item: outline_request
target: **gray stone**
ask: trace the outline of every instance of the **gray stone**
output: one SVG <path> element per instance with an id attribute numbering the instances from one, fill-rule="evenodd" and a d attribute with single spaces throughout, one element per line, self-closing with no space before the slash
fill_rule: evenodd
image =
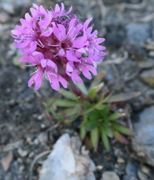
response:
<path id="1" fill-rule="evenodd" d="M 151 30 L 151 25 L 147 23 L 131 23 L 126 26 L 127 40 L 130 44 L 134 45 L 138 45 L 137 46 L 139 45 L 142 46 L 150 37 L 152 33 Z"/>
<path id="2" fill-rule="evenodd" d="M 14 13 L 16 8 L 23 7 L 31 5 L 34 1 L 35 0 L 30 1 L 32 0 L 21 0 L 23 1 L 19 0 L 1 0 L 0 3 L 0 8 L 8 12 L 9 13 Z"/>
<path id="3" fill-rule="evenodd" d="M 135 163 L 131 162 L 127 162 L 129 163 L 126 165 L 126 174 L 123 178 L 123 180 L 138 180 L 137 175 L 137 171 L 138 169 Z"/>
<path id="4" fill-rule="evenodd" d="M 123 180 L 138 180 L 138 178 L 130 175 L 125 175 L 123 178 Z"/>
<path id="5" fill-rule="evenodd" d="M 4 12 L 0 12 L 0 23 L 6 23 L 9 19 L 9 17 L 8 13 Z"/>
<path id="6" fill-rule="evenodd" d="M 120 180 L 120 179 L 116 173 L 112 171 L 107 171 L 103 173 L 102 178 L 101 180 Z"/>
<path id="7" fill-rule="evenodd" d="M 152 69 L 150 70 L 146 70 L 142 72 L 140 76 L 143 81 L 150 86 L 154 87 L 154 70 Z"/>
<path id="8" fill-rule="evenodd" d="M 126 173 L 127 175 L 136 177 L 137 175 L 137 166 L 132 162 L 128 162 L 128 164 L 126 166 Z"/>
<path id="9" fill-rule="evenodd" d="M 122 0 L 104 0 L 105 5 L 113 4 L 111 5 L 116 4 L 123 2 L 122 1 Z"/>
<path id="10" fill-rule="evenodd" d="M 142 164 L 141 169 L 141 170 L 144 174 L 149 175 L 150 174 L 150 170 L 147 166 L 143 166 Z"/>
<path id="11" fill-rule="evenodd" d="M 149 180 L 148 176 L 139 170 L 138 172 L 138 176 L 140 180 Z"/>
<path id="12" fill-rule="evenodd" d="M 24 150 L 20 148 L 18 150 L 18 154 L 22 157 L 26 157 L 28 155 L 28 151 Z"/>
<path id="13" fill-rule="evenodd" d="M 143 157 L 146 163 L 151 165 L 154 166 L 154 106 L 150 106 L 152 107 L 145 108 L 139 115 L 139 120 L 138 122 L 134 124 L 134 137 L 132 142 L 133 148 L 137 153 L 138 155 L 141 151 L 144 155 L 144 157 Z"/>
<path id="14" fill-rule="evenodd" d="M 46 161 L 44 162 L 40 177 L 40 180 L 90 180 L 95 180 L 95 175 L 94 177 L 93 171 L 95 170 L 95 166 L 91 159 L 89 157 L 88 152 L 83 149 L 81 151 L 81 142 L 79 138 L 78 137 L 74 137 L 70 138 L 69 134 L 64 134 L 57 142 L 55 145 L 53 150 Z"/>

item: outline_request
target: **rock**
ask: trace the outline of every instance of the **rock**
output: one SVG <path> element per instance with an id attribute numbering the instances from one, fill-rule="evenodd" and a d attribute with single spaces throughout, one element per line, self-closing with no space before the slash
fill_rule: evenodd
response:
<path id="1" fill-rule="evenodd" d="M 138 172 L 138 176 L 140 180 L 149 180 L 148 176 L 144 174 L 144 173 L 139 170 Z"/>
<path id="2" fill-rule="evenodd" d="M 105 5 L 110 5 L 117 4 L 122 2 L 122 0 L 104 0 Z"/>
<path id="3" fill-rule="evenodd" d="M 117 158 L 125 156 L 124 155 L 124 154 L 120 149 L 116 148 L 114 150 L 114 154 Z"/>
<path id="4" fill-rule="evenodd" d="M 13 159 L 13 155 L 12 152 L 10 152 L 4 157 L 3 157 L 1 161 L 0 161 L 4 170 L 4 171 L 8 171 L 9 168 Z"/>
<path id="5" fill-rule="evenodd" d="M 103 166 L 101 165 L 97 165 L 96 168 L 96 170 L 101 171 L 103 170 Z"/>
<path id="6" fill-rule="evenodd" d="M 125 31 L 125 30 L 122 25 L 116 24 L 117 25 L 110 24 L 106 26 L 106 31 L 108 32 L 106 36 L 107 41 L 106 44 L 107 45 L 112 47 L 110 48 L 118 48 L 122 46 L 126 36 Z"/>
<path id="7" fill-rule="evenodd" d="M 33 1 L 29 0 L 21 0 L 23 1 L 19 0 L 4 0 L 0 1 L 0 8 L 4 10 L 9 13 L 13 13 L 16 11 L 14 10 L 20 7 L 24 7 L 28 6 L 32 4 L 32 2 L 35 2 L 32 0 Z"/>
<path id="8" fill-rule="evenodd" d="M 47 138 L 47 133 L 43 132 L 38 135 L 38 140 L 42 145 L 46 145 L 47 144 L 48 136 Z"/>
<path id="9" fill-rule="evenodd" d="M 7 13 L 2 11 L 1 13 L 0 11 L 0 23 L 6 23 L 9 19 L 9 15 Z"/>
<path id="10" fill-rule="evenodd" d="M 137 168 L 136 164 L 132 162 L 128 162 L 128 164 L 126 166 L 126 174 L 123 178 L 123 180 L 138 180 L 137 175 Z"/>
<path id="11" fill-rule="evenodd" d="M 112 171 L 107 171 L 103 173 L 102 178 L 101 180 L 120 180 L 120 179 L 116 173 Z"/>
<path id="12" fill-rule="evenodd" d="M 3 170 L 4 169 L 0 168 L 0 179 L 3 180 L 20 180 L 25 178 L 26 177 L 23 178 L 23 173 L 19 170 L 22 170 L 20 168 L 21 166 L 16 162 L 18 161 L 12 161 L 11 165 L 8 171 L 6 172 L 2 172 Z"/>
<path id="13" fill-rule="evenodd" d="M 20 148 L 19 147 L 18 152 L 21 157 L 26 157 L 28 155 L 28 151 L 24 150 Z"/>
<path id="14" fill-rule="evenodd" d="M 127 25 L 126 28 L 127 40 L 129 44 L 139 46 L 145 45 L 143 44 L 150 38 L 152 33 L 151 30 L 151 25 L 147 23 L 131 23 Z"/>
<path id="15" fill-rule="evenodd" d="M 125 175 L 123 178 L 123 180 L 138 180 L 138 178 L 130 175 Z"/>
<path id="16" fill-rule="evenodd" d="M 120 156 L 117 160 L 118 163 L 120 164 L 124 164 L 125 162 L 126 161 L 122 158 Z"/>
<path id="17" fill-rule="evenodd" d="M 128 164 L 126 166 L 126 173 L 127 175 L 136 177 L 137 175 L 137 166 L 132 162 L 128 162 Z"/>
<path id="18" fill-rule="evenodd" d="M 154 57 L 154 51 L 150 51 L 149 54 L 150 57 Z"/>
<path id="19" fill-rule="evenodd" d="M 56 143 L 53 150 L 46 161 L 43 163 L 43 167 L 41 171 L 40 180 L 90 180 L 95 180 L 95 175 L 94 177 L 93 171 L 95 170 L 95 166 L 94 164 L 89 157 L 87 150 L 86 152 L 82 147 L 81 153 L 80 151 L 81 147 L 81 143 L 78 137 L 73 137 L 71 138 L 68 134 L 64 134 Z"/>
<path id="20" fill-rule="evenodd" d="M 145 108 L 139 115 L 139 120 L 138 122 L 134 124 L 134 137 L 132 141 L 133 148 L 137 153 L 142 152 L 145 156 L 143 157 L 146 163 L 151 165 L 154 166 L 154 106 L 150 106 L 152 107 Z"/>
<path id="21" fill-rule="evenodd" d="M 140 76 L 143 81 L 149 85 L 153 87 L 154 87 L 154 70 L 153 69 L 151 70 L 147 70 L 142 72 Z"/>
<path id="22" fill-rule="evenodd" d="M 126 3 L 134 4 L 141 3 L 143 1 L 141 0 L 125 0 Z"/>
<path id="23" fill-rule="evenodd" d="M 141 170 L 144 174 L 149 175 L 150 174 L 150 170 L 147 166 L 143 166 L 142 165 Z"/>
<path id="24" fill-rule="evenodd" d="M 148 69 L 154 67 L 154 63 L 153 58 L 152 60 L 140 61 L 137 63 L 137 66 L 142 69 Z"/>

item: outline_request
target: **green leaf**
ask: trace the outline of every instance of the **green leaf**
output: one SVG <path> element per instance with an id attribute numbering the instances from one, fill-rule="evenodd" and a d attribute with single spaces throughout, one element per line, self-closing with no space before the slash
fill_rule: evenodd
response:
<path id="1" fill-rule="evenodd" d="M 61 99 L 56 100 L 55 102 L 53 102 L 55 106 L 62 107 L 72 107 L 76 105 L 76 102 L 69 100 Z"/>
<path id="2" fill-rule="evenodd" d="M 125 114 L 123 113 L 116 112 L 114 113 L 111 115 L 110 114 L 109 120 L 112 121 L 118 120 L 120 118 L 125 116 Z"/>
<path id="3" fill-rule="evenodd" d="M 51 107 L 49 111 L 51 114 L 52 114 L 55 120 L 60 121 L 62 120 L 60 113 L 55 112 Z"/>
<path id="4" fill-rule="evenodd" d="M 60 94 L 61 94 L 65 97 L 72 100 L 78 100 L 78 96 L 77 96 L 71 92 L 70 91 L 62 90 L 64 89 L 60 90 Z"/>
<path id="5" fill-rule="evenodd" d="M 87 115 L 90 121 L 97 121 L 100 117 L 100 111 L 96 110 L 95 110 L 91 112 Z"/>
<path id="6" fill-rule="evenodd" d="M 101 117 L 103 124 L 107 125 L 108 126 L 110 122 L 109 119 L 109 106 L 107 105 L 102 105 L 101 107 L 100 114 L 101 112 Z"/>
<path id="7" fill-rule="evenodd" d="M 96 98 L 97 94 L 102 88 L 104 84 L 102 83 L 96 86 L 91 88 L 88 92 L 88 97 L 92 99 Z"/>
<path id="8" fill-rule="evenodd" d="M 94 130 L 93 128 L 90 134 L 91 134 L 91 141 L 95 151 L 97 150 L 99 137 L 99 133 L 98 128 L 94 128 Z"/>
<path id="9" fill-rule="evenodd" d="M 63 113 L 69 116 L 80 115 L 80 107 L 76 105 L 76 106 L 72 108 L 68 108 L 62 111 Z"/>
<path id="10" fill-rule="evenodd" d="M 128 101 L 141 95 L 141 93 L 139 92 L 130 92 L 128 93 L 122 93 L 110 96 L 108 99 L 109 104 L 110 103 L 121 102 Z"/>
<path id="11" fill-rule="evenodd" d="M 44 104 L 46 108 L 50 108 L 55 100 L 54 98 L 50 98 L 52 99 L 48 99 Z"/>
<path id="12" fill-rule="evenodd" d="M 125 127 L 122 125 L 118 124 L 114 124 L 113 127 L 115 130 L 123 134 L 131 136 L 129 135 L 133 135 L 132 134 L 129 128 Z"/>
<path id="13" fill-rule="evenodd" d="M 88 95 L 88 91 L 84 83 L 79 83 L 81 84 L 76 84 L 77 88 L 85 95 Z"/>
<path id="14" fill-rule="evenodd" d="M 97 121 L 93 120 L 92 121 L 88 119 L 88 120 L 85 124 L 86 129 L 87 131 L 91 131 L 92 129 L 97 127 L 98 125 Z"/>
<path id="15" fill-rule="evenodd" d="M 123 135 L 116 131 L 112 132 L 114 133 L 114 136 L 116 140 L 123 144 L 128 144 L 128 141 Z"/>
<path id="16" fill-rule="evenodd" d="M 102 79 L 105 77 L 106 73 L 105 71 L 102 71 L 98 73 L 97 76 L 96 75 L 90 86 L 90 89 L 94 87 L 95 86 L 97 86 L 101 81 L 102 83 Z"/>
<path id="17" fill-rule="evenodd" d="M 109 139 L 106 133 L 104 132 L 106 131 L 102 131 L 102 140 L 106 150 L 109 151 L 110 150 L 110 146 Z"/>
<path id="18" fill-rule="evenodd" d="M 86 135 L 86 133 L 87 133 L 85 128 L 82 124 L 80 128 L 80 133 L 81 139 L 84 139 Z"/>

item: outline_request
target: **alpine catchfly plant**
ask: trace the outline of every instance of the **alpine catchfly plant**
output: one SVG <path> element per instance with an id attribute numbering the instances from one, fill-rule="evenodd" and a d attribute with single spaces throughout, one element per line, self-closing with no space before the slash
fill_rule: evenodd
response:
<path id="1" fill-rule="evenodd" d="M 34 4 L 30 9 L 30 13 L 26 13 L 24 17 L 20 19 L 20 24 L 16 26 L 14 30 L 12 30 L 12 35 L 14 39 L 16 47 L 18 48 L 21 56 L 20 60 L 22 63 L 29 64 L 35 68 L 35 70 L 31 76 L 28 82 L 28 86 L 32 87 L 36 90 L 40 89 L 44 78 L 48 80 L 52 88 L 57 91 L 59 90 L 62 85 L 66 89 L 71 81 L 75 84 L 82 83 L 82 76 L 88 79 L 92 79 L 92 74 L 95 75 L 97 74 L 97 63 L 103 60 L 106 54 L 105 48 L 102 44 L 105 39 L 103 38 L 99 38 L 97 30 L 93 30 L 93 26 L 91 24 L 92 19 L 90 18 L 83 22 L 74 14 L 72 12 L 72 8 L 66 11 L 63 3 L 60 5 L 56 5 L 54 9 L 49 10 L 44 8 L 43 6 Z"/>

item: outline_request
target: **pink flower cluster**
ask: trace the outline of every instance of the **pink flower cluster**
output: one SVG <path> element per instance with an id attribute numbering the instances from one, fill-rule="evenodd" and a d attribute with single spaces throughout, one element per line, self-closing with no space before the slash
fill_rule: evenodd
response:
<path id="1" fill-rule="evenodd" d="M 35 86 L 34 87 L 36 91 L 41 87 L 42 83 L 44 77 L 50 82 L 51 86 L 54 90 L 59 90 L 62 85 L 66 89 L 70 80 L 71 80 L 75 83 L 82 83 L 82 75 L 88 79 L 92 79 L 92 74 L 95 75 L 97 74 L 96 67 L 97 62 L 103 60 L 105 55 L 105 47 L 100 44 L 104 42 L 104 38 L 98 38 L 96 29 L 95 32 L 90 24 L 92 19 L 87 19 L 84 23 L 79 20 L 76 15 L 72 14 L 71 7 L 67 12 L 62 2 L 61 6 L 57 4 L 53 10 L 48 10 L 41 6 L 34 4 L 30 10 L 30 13 L 26 13 L 24 18 L 20 19 L 20 25 L 17 25 L 13 31 L 12 29 L 12 35 L 15 41 L 16 47 L 20 49 L 21 58 L 21 62 L 30 64 L 36 67 L 36 71 L 32 75 L 28 83 L 29 87 Z"/>

